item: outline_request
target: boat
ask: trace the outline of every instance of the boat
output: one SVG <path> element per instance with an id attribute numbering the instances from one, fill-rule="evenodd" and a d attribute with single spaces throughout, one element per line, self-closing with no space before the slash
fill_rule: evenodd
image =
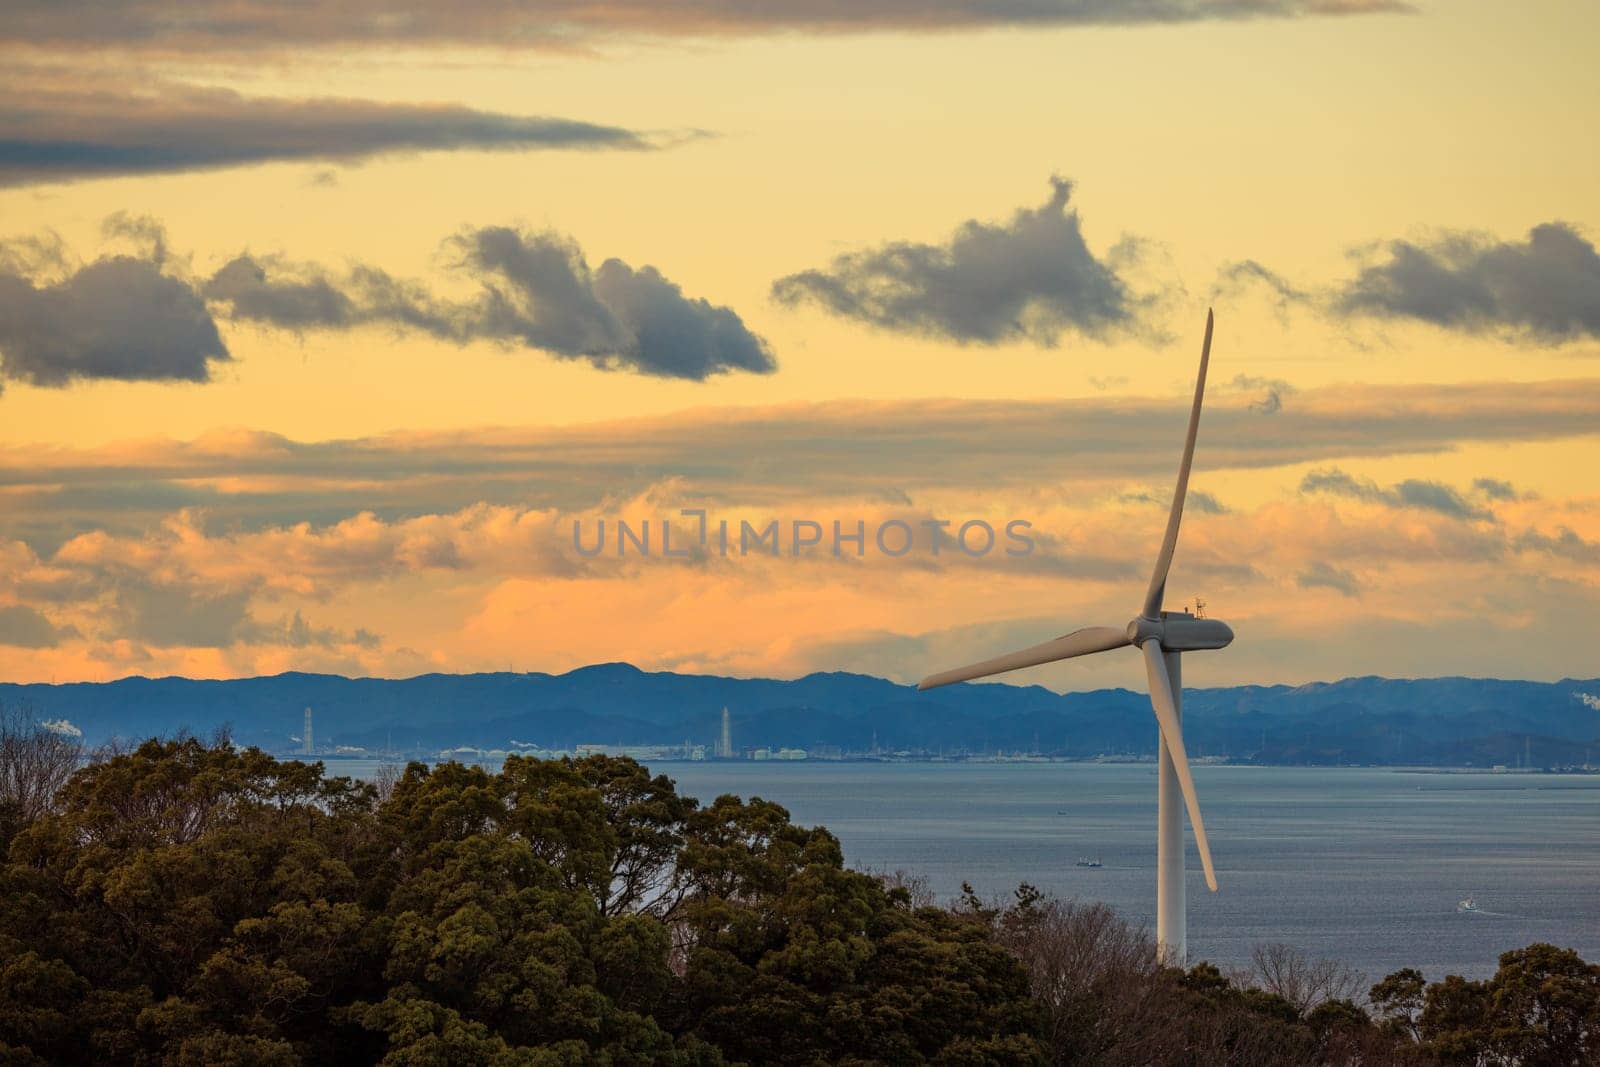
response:
<path id="1" fill-rule="evenodd" d="M 1093 858 L 1081 857 L 1075 863 L 1075 867 L 1097 869 L 1103 867 L 1103 862 L 1097 857 Z"/>
<path id="2" fill-rule="evenodd" d="M 1474 898 L 1470 895 L 1458 902 L 1457 907 L 1458 912 L 1478 912 L 1479 908 Z"/>

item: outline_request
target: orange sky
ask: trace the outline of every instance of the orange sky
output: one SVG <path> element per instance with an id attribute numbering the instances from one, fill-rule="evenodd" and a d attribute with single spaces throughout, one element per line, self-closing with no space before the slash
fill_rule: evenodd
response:
<path id="1" fill-rule="evenodd" d="M 659 5 L 477 5 L 369 20 L 364 3 L 180 24 L 137 4 L 93 22 L 72 4 L 1 30 L 0 258 L 0 679 L 31 682 L 167 674 L 225 677 L 298 669 L 384 675 L 495 669 L 561 670 L 601 660 L 755 676 L 847 668 L 902 679 L 1134 613 L 1162 528 L 1206 306 L 1218 309 L 1210 399 L 1170 595 L 1231 621 L 1239 640 L 1185 672 L 1190 685 L 1453 673 L 1546 679 L 1597 674 L 1588 636 L 1600 627 L 1600 260 L 1593 245 L 1600 174 L 1591 13 L 1574 3 L 1261 4 L 1261 18 L 1224 18 L 1209 0 L 1090 4 L 762 5 L 760 19 L 727 6 L 677 0 Z M 1028 520 L 1039 538 L 1028 557 L 815 552 L 739 558 L 584 558 L 572 549 L 572 523 L 673 518 L 685 507 L 758 524 Z M 1015 678 L 1065 689 L 1133 683 L 1135 666 L 1094 662 L 1046 667 Z"/>

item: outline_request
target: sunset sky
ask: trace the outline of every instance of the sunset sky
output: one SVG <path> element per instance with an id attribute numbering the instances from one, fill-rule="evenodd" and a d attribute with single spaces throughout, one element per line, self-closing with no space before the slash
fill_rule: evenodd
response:
<path id="1" fill-rule="evenodd" d="M 428 671 L 555 670 L 620 659 L 651 669 L 779 676 L 848 669 L 902 680 L 1136 613 L 1164 524 L 1207 307 L 1217 311 L 1211 387 L 1169 603 L 1203 599 L 1238 635 L 1233 647 L 1185 664 L 1190 686 L 1456 674 L 1546 679 L 1600 674 L 1600 115 L 1594 4 L 1551 0 L 864 0 L 315 4 L 69 0 L 8 10 L 0 36 L 0 679 L 103 680 L 132 674 L 231 677 L 303 670 L 399 677 Z M 573 523 L 679 519 L 680 508 L 785 530 L 780 556 L 585 557 L 573 550 Z M 1026 557 L 876 553 L 869 531 L 889 520 L 1029 521 L 1037 549 Z M 1010 675 L 1065 691 L 1139 682 L 1131 653 Z M 867 553 L 788 552 L 792 521 L 868 525 Z"/>

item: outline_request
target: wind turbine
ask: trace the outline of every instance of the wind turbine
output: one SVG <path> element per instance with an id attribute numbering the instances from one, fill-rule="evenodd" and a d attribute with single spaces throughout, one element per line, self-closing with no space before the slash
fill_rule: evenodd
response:
<path id="1" fill-rule="evenodd" d="M 1166 530 L 1141 612 L 1123 628 L 1087 627 L 1033 647 L 927 677 L 917 687 L 922 690 L 1129 646 L 1138 647 L 1144 659 L 1152 705 L 1159 730 L 1157 941 L 1162 960 L 1180 966 L 1186 959 L 1186 924 L 1182 819 L 1178 799 L 1180 792 L 1192 826 L 1209 890 L 1217 891 L 1215 873 L 1181 731 L 1181 656 L 1183 652 L 1220 649 L 1233 641 L 1233 631 L 1223 622 L 1161 607 L 1179 530 L 1197 436 L 1213 330 L 1213 316 L 1209 310 L 1187 435 Z"/>

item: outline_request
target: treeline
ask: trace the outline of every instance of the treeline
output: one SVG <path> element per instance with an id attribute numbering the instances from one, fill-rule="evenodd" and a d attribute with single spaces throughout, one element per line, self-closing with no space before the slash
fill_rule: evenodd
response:
<path id="1" fill-rule="evenodd" d="M 457 764 L 411 766 L 370 784 L 212 739 L 155 740 L 84 760 L 74 741 L 11 716 L 0 722 L 0 1063 L 281 1064 L 1234 1064 L 1587 1064 L 1600 1050 L 1600 969 L 1549 945 L 1506 954 L 1494 980 L 1432 983 L 1404 970 L 1373 987 L 1367 1004 L 1349 972 L 1268 946 L 1251 976 L 1159 967 L 1149 938 L 1104 908 L 1051 899 L 1025 886 L 1003 904 L 965 897 L 941 907 L 915 879 L 850 870 L 827 830 L 796 826 L 776 803 L 725 796 L 703 806 L 630 760 L 600 757 L 554 763 L 511 757 L 499 774 Z"/>

